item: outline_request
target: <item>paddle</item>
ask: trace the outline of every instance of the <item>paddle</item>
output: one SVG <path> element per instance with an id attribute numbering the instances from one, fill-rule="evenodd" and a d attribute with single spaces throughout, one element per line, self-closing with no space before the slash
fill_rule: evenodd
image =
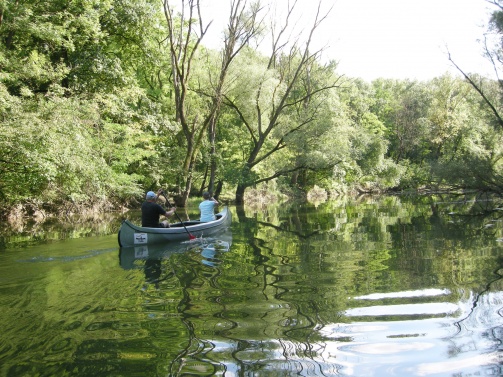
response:
<path id="1" fill-rule="evenodd" d="M 179 216 L 176 212 L 176 211 L 174 212 L 176 216 L 188 234 L 190 240 L 196 239 L 196 237 L 190 233 L 183 222 Z M 167 203 L 170 207 L 173 207 L 170 203 L 168 199 L 163 190 L 161 190 L 161 193 L 164 197 Z"/>

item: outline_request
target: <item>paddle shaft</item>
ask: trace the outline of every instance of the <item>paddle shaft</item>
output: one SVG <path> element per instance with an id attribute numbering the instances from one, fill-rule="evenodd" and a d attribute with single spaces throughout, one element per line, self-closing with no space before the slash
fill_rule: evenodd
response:
<path id="1" fill-rule="evenodd" d="M 174 212 L 175 214 L 178 219 L 188 234 L 189 235 L 189 239 L 195 239 L 196 237 L 192 235 L 186 227 L 185 225 L 175 210 Z M 173 207 L 170 203 L 167 197 L 164 192 L 165 191 L 161 191 L 161 192 L 165 199 L 167 203 L 171 208 Z"/>

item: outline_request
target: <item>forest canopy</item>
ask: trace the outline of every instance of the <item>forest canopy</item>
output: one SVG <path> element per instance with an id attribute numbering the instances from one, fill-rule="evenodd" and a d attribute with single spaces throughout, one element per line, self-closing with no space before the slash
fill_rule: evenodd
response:
<path id="1" fill-rule="evenodd" d="M 453 60 L 461 75 L 446 74 L 428 81 L 380 79 L 369 82 L 339 73 L 336 61 L 322 61 L 322 50 L 314 48 L 312 41 L 326 16 L 320 9 L 309 27 L 297 34 L 287 33 L 292 13 L 288 12 L 280 19 L 269 19 L 260 3 L 232 0 L 221 49 L 206 48 L 204 38 L 211 24 L 205 20 L 198 0 L 179 1 L 175 0 L 96 0 L 4 1 L 0 1 L 0 205 L 3 213 L 21 204 L 27 211 L 66 208 L 89 208 L 104 210 L 137 201 L 148 190 L 163 187 L 172 194 L 178 206 L 184 206 L 190 197 L 199 196 L 204 189 L 242 203 L 247 189 L 262 187 L 271 192 L 305 193 L 317 186 L 332 195 L 360 192 L 383 192 L 411 190 L 479 190 L 503 193 L 503 162 L 502 80 L 467 73 Z M 485 51 L 498 73 L 503 51 L 503 1 L 490 1 L 495 7 L 488 32 L 496 38 L 486 39 Z M 266 35 L 273 46 L 266 51 L 257 45 Z"/>

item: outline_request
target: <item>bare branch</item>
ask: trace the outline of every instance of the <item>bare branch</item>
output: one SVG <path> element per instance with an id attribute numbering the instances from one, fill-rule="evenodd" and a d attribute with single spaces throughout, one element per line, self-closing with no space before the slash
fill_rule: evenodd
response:
<path id="1" fill-rule="evenodd" d="M 275 38 L 275 29 L 274 24 L 271 28 L 272 38 L 272 52 L 268 64 L 268 68 L 274 67 L 277 57 L 279 53 L 287 44 L 289 38 L 288 37 L 284 43 L 280 44 L 281 38 L 288 28 L 290 19 L 297 3 L 297 0 L 295 0 L 292 5 L 288 4 L 287 14 L 285 18 L 285 24 L 280 29 L 278 33 Z"/>
<path id="2" fill-rule="evenodd" d="M 498 7 L 502 10 L 503 10 L 503 5 L 498 2 L 500 1 L 494 0 L 486 0 L 486 2 L 492 5 L 494 5 Z"/>
<path id="3" fill-rule="evenodd" d="M 240 110 L 239 108 L 231 99 L 224 95 L 225 101 L 226 99 L 225 105 L 229 106 L 230 107 L 236 111 L 240 119 L 243 123 L 247 129 L 255 145 L 256 143 L 257 145 L 257 139 L 254 134 L 251 126 L 247 120 L 246 119 L 244 115 Z"/>
<path id="4" fill-rule="evenodd" d="M 500 79 L 498 70 L 497 65 L 494 59 L 494 55 L 490 50 L 488 46 L 487 37 L 488 36 L 484 35 L 484 44 L 485 56 L 490 60 L 494 70 L 494 73 L 497 79 L 499 85 L 502 90 L 503 88 L 503 83 Z M 502 65 L 503 63 L 501 56 L 497 55 L 496 53 L 496 58 L 500 65 Z"/>
<path id="5" fill-rule="evenodd" d="M 471 85 L 481 96 L 484 101 L 489 107 L 495 116 L 500 126 L 503 127 L 503 120 L 498 111 L 487 97 L 480 87 L 454 62 L 452 58 L 450 53 L 448 51 L 448 57 L 451 62 L 455 67 L 465 78 Z"/>
<path id="6" fill-rule="evenodd" d="M 293 168 L 279 171 L 267 177 L 262 178 L 255 181 L 254 183 L 257 184 L 270 181 L 281 176 L 283 176 L 296 171 L 301 170 L 307 168 L 303 165 L 301 165 Z"/>

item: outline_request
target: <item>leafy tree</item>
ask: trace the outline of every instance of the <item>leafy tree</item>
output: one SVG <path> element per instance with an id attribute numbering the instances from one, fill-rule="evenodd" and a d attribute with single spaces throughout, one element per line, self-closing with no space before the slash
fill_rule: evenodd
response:
<path id="1" fill-rule="evenodd" d="M 305 44 L 302 46 L 299 39 L 292 41 L 284 40 L 284 35 L 295 4 L 295 2 L 288 10 L 284 25 L 274 37 L 270 56 L 252 60 L 242 64 L 247 66 L 245 78 L 246 83 L 226 97 L 225 104 L 235 111 L 247 133 L 248 142 L 244 146 L 245 158 L 240 165 L 235 198 L 238 203 L 242 203 L 246 188 L 274 179 L 306 167 L 288 163 L 288 159 L 280 159 L 284 162 L 275 166 L 274 171 L 268 173 L 263 164 L 281 153 L 289 154 L 285 149 L 294 135 L 304 132 L 321 114 L 321 103 L 324 98 L 324 92 L 338 86 L 338 78 L 333 71 L 333 66 L 329 64 L 322 65 L 319 61 L 320 50 L 312 52 L 311 47 L 314 32 L 325 17 L 321 15 L 319 8 Z M 321 82 L 320 77 L 326 78 Z M 264 174 L 260 173 L 261 167 Z"/>
<path id="2" fill-rule="evenodd" d="M 388 157 L 388 142 L 385 123 L 378 117 L 383 114 L 381 107 L 377 105 L 380 100 L 376 87 L 361 80 L 353 79 L 351 84 L 339 92 L 340 101 L 343 105 L 338 116 L 338 125 L 332 132 L 338 140 L 338 148 L 345 151 L 342 164 L 334 169 L 334 180 L 340 181 L 338 190 L 345 187 L 352 191 L 380 191 L 397 186 L 400 179 L 402 169 Z"/>
<path id="3" fill-rule="evenodd" d="M 13 204 L 27 198 L 32 198 L 33 202 L 63 204 L 68 203 L 79 206 L 91 203 L 95 206 L 107 205 L 113 197 L 120 198 L 133 197 L 141 192 L 138 183 L 145 179 L 136 170 L 130 171 L 132 166 L 154 156 L 156 152 L 148 147 L 152 139 L 144 132 L 145 124 L 148 118 L 124 119 L 113 115 L 111 108 L 124 115 L 126 108 L 119 98 L 109 95 L 91 100 L 75 97 L 67 98 L 51 94 L 47 97 L 21 101 L 18 97 L 8 95 L 6 88 L 2 85 L 2 125 L 0 129 L 0 169 L 3 177 L 0 187 L 0 194 L 4 202 Z M 100 108 L 104 106 L 107 110 L 108 115 Z"/>
<path id="4" fill-rule="evenodd" d="M 485 55 L 493 65 L 496 77 L 496 81 L 473 74 L 467 73 L 448 55 L 451 62 L 480 97 L 480 103 L 486 109 L 474 111 L 480 113 L 482 117 L 488 120 L 486 124 L 494 127 L 494 129 L 485 129 L 477 128 L 478 132 L 469 139 L 465 145 L 468 146 L 464 159 L 470 161 L 473 168 L 464 166 L 457 170 L 469 175 L 459 176 L 454 180 L 470 187 L 502 192 L 501 178 L 503 174 L 501 163 L 502 156 L 500 147 L 503 136 L 502 98 L 503 88 L 500 72 L 502 67 L 503 15 L 503 2 L 499 0 L 487 0 L 488 3 L 496 6 L 489 21 L 489 30 L 484 40 Z M 490 118 L 486 118 L 486 114 L 490 114 Z"/>
<path id="5" fill-rule="evenodd" d="M 168 143 L 161 144 L 153 135 L 174 131 L 173 127 L 162 120 L 160 107 L 148 99 L 141 87 L 145 73 L 138 67 L 152 67 L 146 64 L 158 49 L 152 49 L 161 31 L 156 27 L 149 27 L 152 20 L 158 19 L 160 10 L 154 0 L 107 1 L 80 0 L 69 3 L 65 1 L 38 2 L 32 1 L 0 2 L 0 63 L 2 67 L 0 78 L 0 115 L 3 121 L 0 127 L 0 141 L 1 147 L 0 170 L 4 175 L 0 189 L 3 202 L 12 205 L 26 198 L 42 203 L 100 206 L 118 197 L 122 202 L 142 192 L 140 185 L 148 185 L 159 180 L 157 165 L 162 157 L 168 156 Z"/>
<path id="6" fill-rule="evenodd" d="M 23 0 L 25 1 L 5 1 L 0 4 L 0 57 L 3 73 L 2 80 L 12 93 L 19 94 L 22 89 L 37 92 L 46 92 L 51 84 L 58 84 L 69 89 L 83 91 L 110 91 L 117 87 L 125 87 L 133 84 L 136 76 L 136 68 L 148 61 L 147 56 L 153 57 L 152 35 L 158 34 L 158 29 L 152 26 L 154 20 L 159 19 L 159 9 L 156 0 L 108 0 L 104 1 L 86 0 L 66 1 L 62 0 L 46 1 Z"/>
<path id="7" fill-rule="evenodd" d="M 431 80 L 429 87 L 432 93 L 432 100 L 428 114 L 429 132 L 428 140 L 431 146 L 431 159 L 439 159 L 442 155 L 453 153 L 456 148 L 457 141 L 459 140 L 462 129 L 468 125 L 470 108 L 468 106 L 467 98 L 471 88 L 461 80 L 452 78 L 449 74 L 444 76 Z"/>
<path id="8" fill-rule="evenodd" d="M 487 127 L 495 119 L 492 113 L 475 91 L 470 91 L 456 98 L 457 105 L 456 112 L 451 122 L 456 127 L 443 143 L 442 154 L 433 160 L 433 177 L 437 180 L 437 184 L 443 183 L 445 187 L 468 188 L 480 190 L 501 192 L 502 188 L 501 180 L 503 176 L 503 169 L 502 162 L 503 153 L 501 140 L 503 132 L 497 127 Z M 485 89 L 486 93 L 492 93 L 486 83 Z M 493 82 L 493 90 L 497 91 L 498 84 Z M 462 83 L 468 88 L 468 83 Z"/>
<path id="9" fill-rule="evenodd" d="M 205 134 L 209 129 L 211 165 L 210 189 L 213 189 L 216 170 L 215 155 L 216 126 L 220 111 L 227 74 L 231 63 L 240 51 L 259 30 L 257 15 L 260 10 L 259 4 L 252 4 L 248 9 L 246 1 L 238 0 L 232 1 L 220 67 L 214 81 L 210 77 L 210 90 L 204 88 L 196 92 L 197 86 L 192 80 L 193 70 L 197 68 L 196 64 L 204 64 L 202 59 L 198 60 L 197 54 L 200 44 L 210 25 L 204 25 L 201 14 L 199 0 L 189 0 L 186 5 L 182 2 L 178 19 L 175 15 L 175 11 L 168 0 L 164 0 L 164 10 L 168 31 L 168 42 L 171 56 L 172 74 L 172 83 L 174 90 L 175 112 L 175 119 L 180 124 L 184 138 L 186 150 L 181 172 L 183 188 L 177 198 L 177 204 L 181 206 L 185 205 L 191 190 L 196 161 Z"/>

